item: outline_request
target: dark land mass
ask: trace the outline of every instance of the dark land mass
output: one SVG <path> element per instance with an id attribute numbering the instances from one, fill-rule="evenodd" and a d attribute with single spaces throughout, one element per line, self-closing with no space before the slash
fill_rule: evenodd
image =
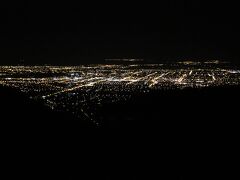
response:
<path id="1" fill-rule="evenodd" d="M 171 90 L 153 91 L 150 93 L 135 94 L 131 100 L 126 102 L 105 105 L 100 111 L 105 114 L 103 119 L 108 127 L 137 128 L 161 129 L 162 128 L 177 132 L 186 131 L 184 132 L 193 131 L 211 130 L 231 127 L 236 122 L 238 113 L 238 105 L 240 88 L 235 86 L 230 87 L 226 87 L 198 89 Z"/>
<path id="2" fill-rule="evenodd" d="M 136 93 L 130 101 L 116 104 L 107 104 L 99 109 L 101 126 L 97 128 L 89 122 L 76 119 L 70 114 L 61 112 L 53 112 L 46 107 L 11 89 L 5 88 L 0 89 L 1 126 L 3 135 L 3 152 L 4 171 L 9 179 L 20 177 L 27 179 L 182 179 L 230 179 L 238 174 L 235 164 L 238 160 L 238 141 L 236 140 L 238 132 L 238 116 L 240 95 L 238 86 L 213 88 L 158 91 L 147 94 Z"/>

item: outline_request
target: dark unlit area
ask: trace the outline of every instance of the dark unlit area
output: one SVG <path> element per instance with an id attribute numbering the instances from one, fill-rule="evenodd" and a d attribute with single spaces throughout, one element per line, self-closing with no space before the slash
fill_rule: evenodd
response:
<path id="1" fill-rule="evenodd" d="M 106 105 L 102 107 L 102 126 L 96 127 L 73 117 L 69 114 L 58 112 L 52 112 L 48 108 L 29 99 L 23 95 L 6 88 L 1 88 L 1 113 L 5 115 L 1 119 L 5 143 L 4 149 L 5 153 L 5 168 L 10 177 L 19 177 L 39 179 L 68 179 L 93 179 L 97 178 L 110 179 L 137 179 L 142 177 L 146 178 L 183 179 L 207 179 L 227 177 L 237 174 L 232 163 L 236 148 L 232 142 L 238 127 L 236 117 L 239 108 L 233 102 L 239 101 L 239 87 L 223 87 L 217 88 L 174 90 L 153 92 L 149 94 L 135 94 L 130 101 L 112 105 Z M 235 149 L 231 154 L 227 147 Z M 234 135 L 232 139 L 226 140 L 230 135 Z"/>

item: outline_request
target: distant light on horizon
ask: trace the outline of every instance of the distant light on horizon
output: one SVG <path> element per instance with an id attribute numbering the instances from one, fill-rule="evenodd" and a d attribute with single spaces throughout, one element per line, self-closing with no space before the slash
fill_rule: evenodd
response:
<path id="1" fill-rule="evenodd" d="M 143 59 L 105 59 L 105 61 L 115 61 L 115 62 L 117 61 L 122 62 L 120 61 L 125 62 L 142 62 L 145 60 Z"/>

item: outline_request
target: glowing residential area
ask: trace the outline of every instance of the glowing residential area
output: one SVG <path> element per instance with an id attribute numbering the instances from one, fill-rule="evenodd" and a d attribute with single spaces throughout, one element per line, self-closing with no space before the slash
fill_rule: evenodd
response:
<path id="1" fill-rule="evenodd" d="M 115 64 L 111 65 L 107 64 L 72 66 L 0 66 L 0 85 L 10 87 L 25 93 L 30 97 L 34 99 L 43 101 L 45 105 L 49 106 L 51 109 L 59 111 L 69 111 L 80 118 L 84 118 L 93 121 L 97 126 L 98 122 L 95 117 L 95 109 L 105 103 L 115 103 L 121 101 L 125 101 L 131 98 L 132 94 L 137 92 L 142 93 L 148 93 L 152 91 L 172 89 L 197 88 L 201 88 L 217 86 L 231 86 L 240 84 L 240 70 L 231 68 L 221 64 L 217 61 L 212 62 L 198 63 L 185 62 L 165 64 Z"/>

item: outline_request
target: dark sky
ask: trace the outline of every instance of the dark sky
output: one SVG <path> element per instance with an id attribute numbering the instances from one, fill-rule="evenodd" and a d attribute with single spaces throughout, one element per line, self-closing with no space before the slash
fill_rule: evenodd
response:
<path id="1" fill-rule="evenodd" d="M 6 3 L 1 5 L 0 20 L 0 64 L 18 64 L 20 59 L 24 58 L 26 64 L 65 64 L 100 63 L 106 58 L 139 58 L 152 59 L 159 62 L 163 60 L 202 59 L 220 59 L 232 61 L 238 61 L 239 55 L 238 11 L 236 3 L 224 2 L 210 2 L 183 0 L 169 1 L 160 1 L 155 4 L 136 2 L 132 3 L 120 1 L 109 3 L 90 1 L 87 3 L 68 1 L 63 2 L 23 1 L 16 3 Z"/>

